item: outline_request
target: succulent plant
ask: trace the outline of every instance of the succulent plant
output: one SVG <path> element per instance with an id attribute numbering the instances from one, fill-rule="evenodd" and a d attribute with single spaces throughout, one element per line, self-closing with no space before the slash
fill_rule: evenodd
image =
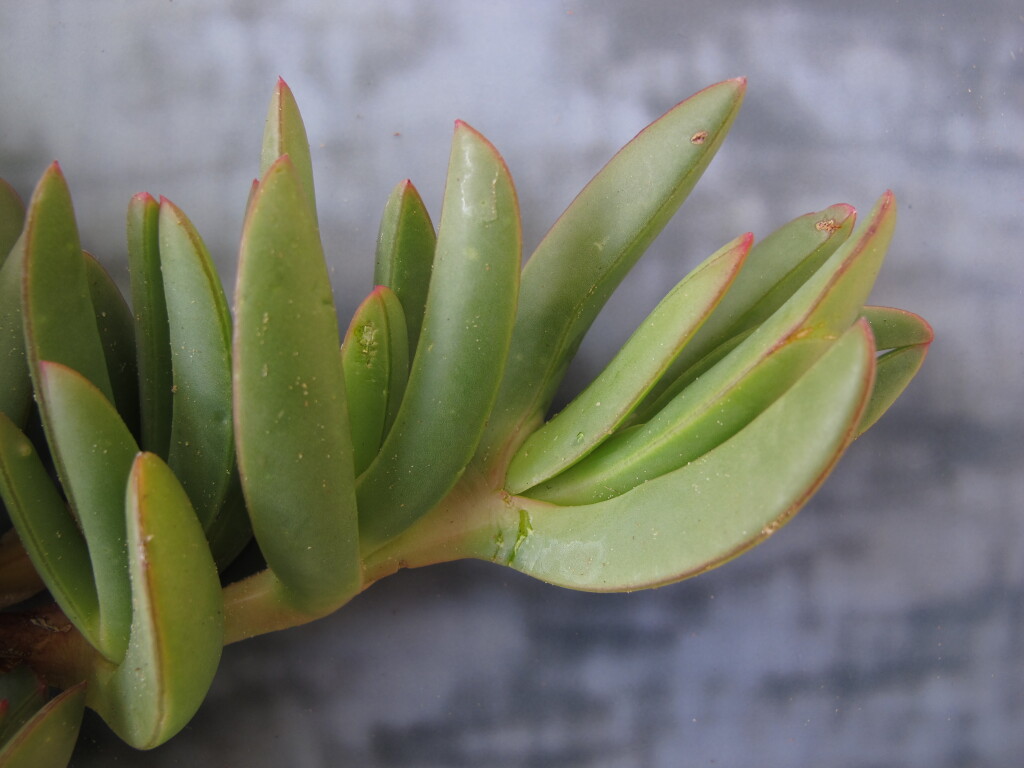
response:
<path id="1" fill-rule="evenodd" d="M 203 700 L 225 644 L 321 618 L 397 569 L 463 558 L 486 559 L 561 586 L 599 592 L 665 585 L 720 565 L 770 536 L 804 504 L 848 446 L 889 407 L 920 367 L 932 337 L 927 323 L 909 312 L 865 305 L 895 225 L 895 198 L 886 192 L 857 229 L 852 207 L 840 204 L 796 218 L 756 244 L 749 233 L 728 242 L 670 290 L 596 379 L 555 415 L 548 411 L 579 343 L 607 299 L 686 197 L 715 153 L 741 107 L 744 79 L 713 85 L 673 108 L 629 142 L 579 194 L 521 269 L 521 235 L 516 193 L 503 159 L 486 139 L 465 123 L 456 123 L 437 233 L 415 187 L 402 181 L 387 200 L 380 229 L 373 287 L 341 335 L 317 223 L 309 146 L 296 104 L 283 80 L 276 87 L 266 124 L 260 175 L 249 195 L 232 311 L 204 243 L 183 212 L 168 200 L 137 194 L 127 209 L 131 308 L 103 268 L 80 247 L 70 195 L 58 164 L 46 169 L 26 210 L 7 184 L 0 187 L 0 494 L 12 525 L 0 543 L 1 617 L 0 766 L 61 766 L 69 759 L 84 706 L 94 708 L 120 737 L 139 749 L 157 746 L 183 728 Z M 254 539 L 264 565 L 232 582 L 222 573 Z M 46 687 L 64 690 L 47 702 Z"/>

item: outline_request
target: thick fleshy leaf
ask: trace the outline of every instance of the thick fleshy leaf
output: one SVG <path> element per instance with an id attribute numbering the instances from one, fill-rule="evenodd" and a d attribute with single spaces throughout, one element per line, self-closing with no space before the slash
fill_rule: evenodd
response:
<path id="1" fill-rule="evenodd" d="M 436 244 L 436 237 L 432 222 L 418 191 L 408 179 L 397 185 L 388 198 L 381 220 L 376 251 L 374 279 L 375 285 L 385 285 L 395 292 L 401 303 L 406 319 L 410 355 L 415 352 L 423 320 Z"/>
<path id="2" fill-rule="evenodd" d="M 0 747 L 0 764 L 6 768 L 63 768 L 68 765 L 77 739 L 84 712 L 86 696 L 85 683 L 80 683 L 56 696 L 48 702 L 15 733 L 7 743 Z"/>
<path id="3" fill-rule="evenodd" d="M 380 284 L 356 310 L 343 341 L 341 349 L 352 440 L 355 471 L 357 475 L 367 468 L 375 456 L 388 429 L 393 422 L 402 398 L 408 377 L 409 362 L 408 335 L 400 302 L 392 290 Z"/>
<path id="4" fill-rule="evenodd" d="M 226 298 L 214 265 L 201 238 L 185 215 L 168 200 L 161 198 L 159 220 L 159 247 L 169 331 L 173 381 L 171 437 L 167 461 L 188 493 L 204 529 L 209 527 L 222 505 L 231 477 L 235 459 L 232 413 L 231 347 L 231 321 Z"/>
<path id="5" fill-rule="evenodd" d="M 235 425 L 239 466 L 254 532 L 266 561 L 298 606 L 314 612 L 328 609 L 358 589 L 360 572 L 353 469 L 339 337 L 331 287 L 316 225 L 301 179 L 287 155 L 270 167 L 254 198 L 243 233 L 236 294 L 234 351 Z"/>
<path id="6" fill-rule="evenodd" d="M 609 296 L 682 203 L 712 158 L 736 116 L 745 90 L 745 79 L 736 79 L 714 85 L 687 99 L 645 129 L 610 160 L 554 224 L 527 263 L 522 276 L 522 288 L 508 366 L 495 410 L 481 444 L 481 463 L 487 467 L 502 461 L 507 447 L 515 448 L 539 424 L 581 340 Z"/>
<path id="7" fill-rule="evenodd" d="M 11 255 L 0 267 L 0 413 L 6 413 L 18 427 L 24 426 L 32 405 L 32 387 L 25 347 L 22 314 L 22 273 L 24 260 L 22 250 L 24 242 L 23 237 L 14 248 Z"/>
<path id="8" fill-rule="evenodd" d="M 752 243 L 752 236 L 748 234 L 734 240 L 715 253 L 674 288 L 643 322 L 603 372 L 561 412 L 526 440 L 513 459 L 508 470 L 505 487 L 510 493 L 520 493 L 566 469 L 603 442 L 624 420 L 665 372 L 722 298 L 740 269 Z"/>
<path id="9" fill-rule="evenodd" d="M 22 299 L 24 329 L 31 373 L 38 390 L 38 361 L 47 360 L 60 363 L 77 371 L 96 386 L 113 403 L 113 397 L 103 345 L 96 322 L 83 253 L 80 246 L 69 190 L 58 165 L 54 163 L 43 175 L 32 197 L 24 230 L 24 254 Z"/>
<path id="10" fill-rule="evenodd" d="M 874 425 L 902 393 L 921 367 L 934 336 L 931 326 L 922 318 L 913 313 L 898 309 L 871 306 L 864 308 L 864 317 L 868 322 L 875 337 L 876 346 L 881 353 L 877 361 L 877 371 L 875 383 L 869 403 L 858 429 L 858 436 Z"/>
<path id="11" fill-rule="evenodd" d="M 125 502 L 132 595 L 131 638 L 123 662 L 116 666 L 100 662 L 90 682 L 88 704 L 99 712 L 119 736 L 137 749 L 156 747 L 177 733 L 193 716 L 206 695 L 218 665 L 223 644 L 223 612 L 219 579 L 202 530 L 186 493 L 168 466 L 156 454 L 140 453 L 132 464 Z"/>
<path id="12" fill-rule="evenodd" d="M 883 260 L 895 220 L 894 200 L 889 192 L 883 196 L 866 223 L 767 321 L 706 373 L 689 384 L 647 423 L 627 429 L 570 469 L 533 490 L 529 495 L 562 504 L 584 504 L 610 498 L 694 459 L 730 437 L 791 385 L 858 316 Z"/>
<path id="13" fill-rule="evenodd" d="M 563 505 L 591 504 L 620 495 L 646 481 L 676 469 L 710 451 L 743 428 L 788 388 L 832 344 L 832 340 L 812 337 L 788 342 L 771 351 L 722 387 L 709 389 L 696 385 L 682 394 L 650 422 L 620 431 L 583 460 L 559 475 L 527 491 L 529 497 Z"/>
<path id="14" fill-rule="evenodd" d="M 303 121 L 293 94 L 283 79 L 278 78 L 266 119 L 261 156 L 260 174 L 262 178 L 278 158 L 286 154 L 290 157 L 301 185 L 308 197 L 308 203 L 315 223 L 317 215 L 310 149 Z"/>
<path id="15" fill-rule="evenodd" d="M 20 234 L 24 223 L 25 215 L 25 206 L 20 197 L 11 185 L 3 179 L 0 179 L 0 267 L 2 267 Z"/>
<path id="16" fill-rule="evenodd" d="M 479 538 L 476 554 L 553 583 L 572 588 L 599 591 L 627 590 L 655 586 L 693 576 L 723 563 L 769 537 L 799 509 L 826 476 L 851 439 L 870 392 L 875 355 L 871 337 L 863 322 L 855 325 L 796 384 L 737 435 L 700 459 L 607 502 L 577 507 L 556 507 L 521 498 L 511 499 L 497 534 L 490 528 L 490 542 Z"/>
<path id="17" fill-rule="evenodd" d="M 453 487 L 474 454 L 495 399 L 506 362 L 516 307 L 521 249 L 521 233 L 516 195 L 504 161 L 490 143 L 465 123 L 458 122 L 454 134 L 435 259 L 420 339 L 398 415 L 376 459 L 358 480 L 360 534 L 367 549 L 393 537 L 426 512 Z"/>
<path id="18" fill-rule="evenodd" d="M 851 234 L 857 213 L 850 205 L 838 204 L 821 211 L 802 215 L 776 230 L 753 246 L 743 267 L 724 298 L 635 413 L 633 421 L 644 422 L 657 413 L 668 399 L 659 397 L 686 371 L 729 340 L 736 338 L 766 320 L 805 282 Z"/>
<path id="19" fill-rule="evenodd" d="M 83 252 L 91 300 L 94 307 L 97 327 L 105 355 L 108 373 L 117 409 L 133 433 L 138 435 L 139 407 L 138 374 L 135 357 L 134 322 L 132 313 L 112 278 L 93 256 Z"/>
<path id="20" fill-rule="evenodd" d="M 133 437 L 109 401 L 99 389 L 77 372 L 59 363 L 40 361 L 37 393 L 50 447 L 64 490 L 70 501 L 88 545 L 100 607 L 100 623 L 97 650 L 113 662 L 121 659 L 127 646 L 131 615 L 131 598 L 125 540 L 124 491 L 132 461 L 138 449 Z"/>
<path id="21" fill-rule="evenodd" d="M 135 326 L 136 355 L 139 379 L 141 434 L 140 443 L 142 448 L 167 458 L 171 426 L 172 374 L 167 310 L 160 264 L 158 231 L 159 203 L 146 192 L 132 197 L 128 208 L 127 223 L 128 257 Z"/>
<path id="22" fill-rule="evenodd" d="M 66 616 L 92 645 L 99 647 L 103 644 L 100 633 L 100 612 L 87 545 L 75 521 L 32 444 L 4 414 L 0 414 L 0 493 L 22 542 L 37 572 Z"/>

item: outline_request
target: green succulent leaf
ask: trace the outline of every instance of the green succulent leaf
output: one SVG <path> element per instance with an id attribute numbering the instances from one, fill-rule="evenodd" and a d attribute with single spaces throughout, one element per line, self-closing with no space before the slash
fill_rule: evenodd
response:
<path id="1" fill-rule="evenodd" d="M 898 309 L 870 306 L 864 308 L 864 317 L 868 322 L 875 337 L 876 346 L 880 352 L 875 383 L 869 403 L 858 429 L 858 436 L 872 427 L 902 393 L 921 367 L 934 336 L 931 326 L 922 318 L 913 313 Z"/>
<path id="2" fill-rule="evenodd" d="M 303 121 L 293 94 L 283 79 L 278 78 L 266 119 L 261 157 L 260 176 L 263 177 L 279 157 L 287 154 L 290 158 L 301 185 L 307 196 L 314 223 L 316 222 L 316 207 L 312 165 L 309 145 Z"/>
<path id="3" fill-rule="evenodd" d="M 110 402 L 114 401 L 103 345 L 97 325 L 83 253 L 80 246 L 70 194 L 59 166 L 55 162 L 43 175 L 32 197 L 24 230 L 24 254 L 22 298 L 24 331 L 32 376 L 38 391 L 38 361 L 47 360 L 60 363 L 77 371 L 96 386 Z"/>
<path id="4" fill-rule="evenodd" d="M 123 662 L 115 666 L 101 661 L 90 680 L 88 702 L 126 742 L 139 749 L 154 748 L 178 732 L 192 718 L 210 687 L 222 652 L 224 619 L 219 578 L 202 530 L 187 495 L 169 467 L 156 454 L 140 453 L 132 463 L 125 501 L 132 598 L 131 638 Z"/>
<path id="5" fill-rule="evenodd" d="M 720 249 L 676 286 L 643 322 L 603 372 L 563 410 L 524 442 L 509 466 L 505 487 L 510 493 L 520 493 L 564 470 L 597 447 L 618 427 L 659 379 L 726 293 L 741 267 L 753 241 L 749 234 L 736 239 Z"/>
<path id="6" fill-rule="evenodd" d="M 214 265 L 201 238 L 183 212 L 166 199 L 161 199 L 158 225 L 160 256 L 169 332 L 173 381 L 171 437 L 167 461 L 186 489 L 204 529 L 209 528 L 221 508 L 231 479 L 235 456 L 232 416 L 231 322 L 227 301 Z"/>
<path id="7" fill-rule="evenodd" d="M 37 393 L 49 444 L 63 486 L 87 542 L 100 606 L 100 622 L 96 648 L 110 660 L 117 661 L 123 657 L 127 644 L 131 618 L 131 596 L 126 555 L 124 507 L 124 490 L 133 459 L 138 449 L 133 437 L 105 395 L 81 374 L 59 363 L 40 360 Z"/>
<path id="8" fill-rule="evenodd" d="M 133 433 L 139 435 L 139 398 L 138 375 L 135 355 L 134 322 L 132 313 L 116 284 L 107 272 L 91 254 L 83 252 L 91 300 L 94 307 L 97 327 L 105 355 L 107 369 L 117 409 Z"/>
<path id="9" fill-rule="evenodd" d="M 68 765 L 77 739 L 84 712 L 86 693 L 83 682 L 54 697 L 33 715 L 0 749 L 0 764 L 6 768 L 63 768 Z"/>
<path id="10" fill-rule="evenodd" d="M 26 356 L 22 314 L 23 254 L 24 241 L 22 237 L 13 248 L 11 255 L 0 267 L 0 413 L 6 413 L 18 427 L 25 425 L 32 405 L 32 385 Z"/>
<path id="11" fill-rule="evenodd" d="M 239 468 L 255 536 L 269 566 L 297 606 L 313 612 L 322 611 L 351 595 L 361 582 L 352 457 L 337 321 L 329 278 L 313 214 L 300 177 L 287 155 L 273 164 L 260 183 L 244 227 L 236 293 L 234 353 L 235 427 Z"/>
<path id="12" fill-rule="evenodd" d="M 358 481 L 360 533 L 368 551 L 401 532 L 444 497 L 460 477 L 473 456 L 494 403 L 505 366 L 516 307 L 521 249 L 521 233 L 516 195 L 504 161 L 489 142 L 463 122 L 456 123 L 435 258 L 422 329 L 404 398 L 378 456 Z"/>
<path id="13" fill-rule="evenodd" d="M 23 227 L 25 216 L 25 206 L 19 195 L 9 183 L 0 177 L 0 267 L 2 267 L 19 237 Z"/>
<path id="14" fill-rule="evenodd" d="M 505 448 L 515 448 L 541 420 L 581 340 L 609 296 L 682 203 L 716 152 L 739 110 L 745 89 L 745 79 L 736 79 L 714 85 L 687 99 L 645 129 L 610 160 L 556 222 L 530 258 L 522 275 L 522 288 L 507 372 L 502 383 L 497 405 L 481 444 L 481 461 L 485 467 L 501 461 Z"/>
<path id="15" fill-rule="evenodd" d="M 378 452 L 384 437 L 393 422 L 404 393 L 409 367 L 408 336 L 401 304 L 392 290 L 380 284 L 356 310 L 342 344 L 342 358 L 348 404 L 355 470 L 357 475 L 366 469 Z"/>
<path id="16" fill-rule="evenodd" d="M 803 215 L 782 226 L 754 245 L 738 276 L 723 299 L 635 413 L 632 421 L 643 422 L 648 420 L 683 388 L 675 383 L 697 363 L 732 339 L 736 339 L 766 320 L 791 297 L 851 234 L 857 213 L 850 205 L 838 204 L 821 211 Z M 696 377 L 688 373 L 682 382 Z"/>
<path id="17" fill-rule="evenodd" d="M 375 261 L 374 284 L 388 286 L 399 297 L 406 319 L 410 357 L 415 351 L 422 325 L 436 245 L 436 237 L 433 225 L 422 199 L 410 180 L 405 180 L 397 185 L 388 198 L 380 224 Z"/>
<path id="18" fill-rule="evenodd" d="M 625 430 L 582 461 L 530 492 L 530 496 L 562 504 L 585 504 L 609 498 L 693 460 L 733 435 L 794 382 L 858 316 L 883 260 L 895 221 L 895 204 L 890 192 L 883 196 L 865 224 L 763 324 L 712 368 L 688 385 L 648 422 Z"/>
<path id="19" fill-rule="evenodd" d="M 90 644 L 99 648 L 103 643 L 100 627 L 100 611 L 89 553 L 85 540 L 33 445 L 8 417 L 0 412 L 0 493 L 22 542 L 36 570 L 57 603 Z"/>
<path id="20" fill-rule="evenodd" d="M 490 546 L 482 537 L 475 542 L 477 556 L 505 563 L 520 571 L 561 586 L 594 591 L 616 591 L 656 586 L 699 574 L 729 560 L 767 538 L 792 517 L 824 479 L 850 441 L 870 393 L 875 353 L 866 324 L 858 322 L 796 383 L 738 434 L 701 458 L 611 500 L 591 505 L 560 507 L 513 497 L 496 533 L 492 528 Z"/>
<path id="21" fill-rule="evenodd" d="M 173 384 L 167 311 L 159 253 L 159 204 L 149 193 L 141 193 L 130 200 L 127 216 L 128 259 L 135 327 L 136 356 L 139 379 L 141 432 L 140 444 L 143 449 L 167 458 L 170 439 L 172 412 L 171 398 Z"/>

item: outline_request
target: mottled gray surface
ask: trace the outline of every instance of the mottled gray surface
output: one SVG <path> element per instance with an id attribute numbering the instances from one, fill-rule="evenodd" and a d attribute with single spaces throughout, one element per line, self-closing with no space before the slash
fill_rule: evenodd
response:
<path id="1" fill-rule="evenodd" d="M 599 323 L 574 372 L 591 376 L 668 285 L 715 247 L 748 228 L 760 235 L 798 214 L 844 200 L 864 209 L 889 185 L 901 203 L 901 224 L 875 299 L 917 310 L 933 322 L 938 338 L 923 374 L 884 422 L 855 446 L 810 507 L 767 545 L 697 580 L 648 593 L 606 596 L 568 593 L 486 564 L 458 564 L 398 575 L 323 622 L 228 649 L 209 700 L 183 735 L 145 757 L 117 744 L 98 720 L 89 718 L 74 766 L 586 767 L 759 766 L 770 768 L 1018 767 L 1024 754 L 1024 384 L 1024 253 L 1024 24 L 1018 2 L 940 0 L 660 2 L 376 2 L 51 0 L 32 4 L 0 1 L 0 171 L 27 194 L 49 160 L 59 157 L 72 185 L 86 248 L 123 264 L 123 205 L 139 189 L 165 194 L 190 213 L 229 275 L 249 180 L 256 168 L 263 113 L 276 75 L 285 75 L 300 101 L 313 144 L 324 234 L 345 313 L 368 288 L 377 214 L 393 183 L 410 175 L 437 215 L 452 118 L 469 120 L 502 150 L 518 183 L 529 246 L 613 150 L 669 106 L 710 82 L 746 73 L 751 89 L 736 128 L 694 196 Z"/>

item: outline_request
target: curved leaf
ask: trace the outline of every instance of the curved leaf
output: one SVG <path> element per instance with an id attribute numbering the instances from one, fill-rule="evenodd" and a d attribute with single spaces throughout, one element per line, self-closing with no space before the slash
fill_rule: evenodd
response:
<path id="1" fill-rule="evenodd" d="M 131 596 L 126 555 L 124 509 L 124 490 L 133 459 L 138 449 L 132 436 L 112 405 L 102 392 L 75 370 L 54 362 L 40 361 L 37 394 L 49 444 L 64 489 L 87 542 L 100 606 L 100 622 L 96 648 L 107 658 L 116 661 L 122 657 L 127 646 L 131 617 Z"/>
<path id="2" fill-rule="evenodd" d="M 874 353 L 870 334 L 863 323 L 856 324 L 796 384 L 737 435 L 700 459 L 609 501 L 577 507 L 558 507 L 520 498 L 513 498 L 496 534 L 492 529 L 489 552 L 483 539 L 476 542 L 476 556 L 494 560 L 551 583 L 577 589 L 600 591 L 627 590 L 655 586 L 692 576 L 724 563 L 768 537 L 796 513 L 826 476 L 848 444 L 870 393 Z"/>
<path id="3" fill-rule="evenodd" d="M 89 643 L 98 648 L 103 645 L 100 627 L 100 611 L 89 553 L 85 540 L 33 445 L 4 414 L 0 414 L 0 493 L 23 544 L 37 572 L 66 616 L 79 630 Z"/>
<path id="4" fill-rule="evenodd" d="M 341 350 L 353 446 L 354 466 L 357 475 L 366 469 L 376 455 L 387 431 L 393 422 L 405 390 L 409 367 L 408 336 L 401 305 L 393 292 L 381 284 L 369 295 L 355 312 L 344 339 Z"/>
<path id="5" fill-rule="evenodd" d="M 458 122 L 454 134 L 435 259 L 422 329 L 404 398 L 379 454 L 358 482 L 360 534 L 368 550 L 394 536 L 426 512 L 452 488 L 473 456 L 495 399 L 508 354 L 518 289 L 521 236 L 517 199 L 507 168 L 495 148 L 467 124 Z"/>
<path id="6" fill-rule="evenodd" d="M 243 234 L 236 292 L 234 353 L 235 423 L 239 467 L 254 532 L 267 563 L 289 592 L 296 605 L 313 612 L 325 610 L 358 589 L 360 572 L 352 458 L 337 319 L 317 228 L 301 180 L 287 155 L 270 167 L 255 194 Z"/>
<path id="7" fill-rule="evenodd" d="M 669 398 L 660 397 L 682 374 L 730 339 L 735 338 L 766 320 L 793 295 L 850 235 L 856 218 L 856 211 L 849 205 L 839 204 L 820 211 L 803 215 L 782 226 L 754 245 L 739 274 L 726 295 L 686 347 L 635 413 L 635 420 L 642 423 L 652 417 Z"/>
<path id="8" fill-rule="evenodd" d="M 69 190 L 58 165 L 54 163 L 43 175 L 32 197 L 24 230 L 24 253 L 22 301 L 25 337 L 32 377 L 38 390 L 38 361 L 47 360 L 60 363 L 77 371 L 96 386 L 110 402 L 114 401 L 104 353 L 89 289 L 84 257 L 79 242 Z"/>
<path id="9" fill-rule="evenodd" d="M 48 702 L 31 718 L 14 735 L 0 750 L 0 764 L 6 768 L 64 768 L 70 761 L 84 713 L 86 694 L 84 683 L 80 683 L 56 696 Z"/>
<path id="10" fill-rule="evenodd" d="M 183 212 L 166 199 L 161 198 L 159 218 L 159 248 L 168 323 L 173 381 L 171 434 L 167 461 L 191 499 L 204 529 L 209 528 L 221 507 L 231 478 L 235 457 L 232 416 L 231 323 L 227 302 L 216 270 L 201 238 Z"/>
<path id="11" fill-rule="evenodd" d="M 132 464 L 125 501 L 132 596 L 131 638 L 123 662 L 116 666 L 101 662 L 90 681 L 88 702 L 122 739 L 140 750 L 155 747 L 174 735 L 190 720 L 205 697 L 215 673 L 223 645 L 223 615 L 220 582 L 201 527 L 185 491 L 167 465 L 156 454 L 140 453 Z"/>
<path id="12" fill-rule="evenodd" d="M 415 352 L 422 325 L 436 245 L 436 237 L 432 222 L 418 191 L 408 179 L 397 185 L 388 198 L 381 220 L 376 251 L 374 279 L 375 285 L 385 285 L 395 292 L 401 303 L 406 319 L 410 355 Z"/>
<path id="13" fill-rule="evenodd" d="M 150 195 L 144 192 L 132 198 L 128 208 L 127 223 L 128 258 L 135 326 L 136 355 L 139 379 L 141 435 L 140 442 L 142 448 L 166 458 L 170 442 L 172 379 L 168 318 L 160 262 L 158 229 L 160 204 Z"/>
<path id="14" fill-rule="evenodd" d="M 874 425 L 902 393 L 921 367 L 934 336 L 931 326 L 922 318 L 913 313 L 902 310 L 883 307 L 864 307 L 864 317 L 868 322 L 874 335 L 877 348 L 882 352 L 877 361 L 877 371 L 875 383 L 869 403 L 858 429 L 858 437 Z"/>
<path id="15" fill-rule="evenodd" d="M 721 299 L 735 278 L 750 248 L 752 236 L 748 234 L 734 240 L 715 253 L 674 288 L 643 322 L 600 375 L 564 409 L 525 441 L 509 465 L 505 486 L 509 492 L 520 493 L 566 469 L 603 442 L 622 422 L 664 373 Z"/>
<path id="16" fill-rule="evenodd" d="M 481 462 L 487 467 L 502 459 L 504 446 L 515 448 L 541 420 L 583 336 L 612 292 L 679 207 L 713 157 L 736 116 L 745 90 L 745 79 L 735 79 L 709 87 L 676 106 L 637 135 L 588 184 L 549 231 L 527 263 L 522 276 L 522 287 L 508 367 L 495 409 L 480 447 Z"/>

